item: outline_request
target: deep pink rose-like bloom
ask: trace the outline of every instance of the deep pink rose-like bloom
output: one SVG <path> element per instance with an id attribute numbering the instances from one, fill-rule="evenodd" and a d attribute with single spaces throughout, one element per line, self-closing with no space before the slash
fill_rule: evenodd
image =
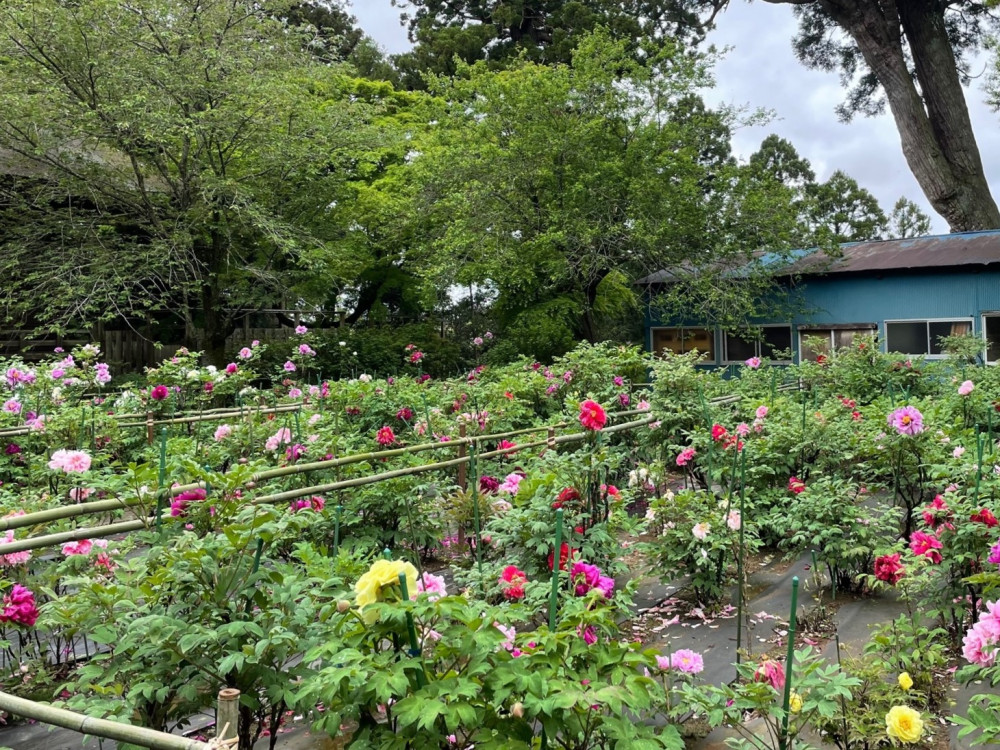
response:
<path id="1" fill-rule="evenodd" d="M 392 428 L 388 426 L 384 426 L 378 430 L 376 436 L 376 442 L 384 446 L 392 445 L 396 439 Z"/>
<path id="2" fill-rule="evenodd" d="M 496 492 L 501 484 L 498 479 L 489 475 L 484 475 L 480 477 L 479 483 L 480 491 L 483 492 Z"/>
<path id="3" fill-rule="evenodd" d="M 585 400 L 580 405 L 580 410 L 579 419 L 581 424 L 585 429 L 596 431 L 602 429 L 605 425 L 607 421 L 607 416 L 602 406 L 593 400 Z"/>
<path id="4" fill-rule="evenodd" d="M 910 548 L 914 555 L 927 557 L 934 564 L 939 564 L 942 560 L 942 556 L 937 550 L 942 549 L 942 543 L 934 536 L 921 531 L 916 531 L 911 535 Z"/>
<path id="5" fill-rule="evenodd" d="M 777 691 L 782 691 L 785 684 L 785 672 L 782 664 L 765 657 L 765 659 L 759 664 L 754 676 L 754 681 L 759 682 L 767 682 Z"/>
<path id="6" fill-rule="evenodd" d="M 9 622 L 27 626 L 33 626 L 39 615 L 33 592 L 19 584 L 15 584 L 10 592 L 4 595 L 3 600 L 4 609 L 0 615 L 0 624 Z"/>
<path id="7" fill-rule="evenodd" d="M 175 496 L 171 503 L 171 508 L 170 515 L 173 517 L 185 517 L 190 502 L 199 502 L 207 499 L 207 491 L 203 488 L 197 488 L 195 489 L 182 492 Z"/>
<path id="8" fill-rule="evenodd" d="M 504 568 L 500 577 L 499 582 L 502 589 L 504 597 L 510 600 L 515 600 L 522 599 L 525 594 L 524 587 L 527 582 L 526 574 L 514 565 L 509 565 Z"/>
<path id="9" fill-rule="evenodd" d="M 922 414 L 914 407 L 910 406 L 906 406 L 895 410 L 888 416 L 887 420 L 888 424 L 899 432 L 899 434 L 913 436 L 923 432 L 924 428 Z"/>
<path id="10" fill-rule="evenodd" d="M 794 476 L 789 478 L 787 487 L 789 491 L 793 492 L 795 494 L 799 494 L 805 491 L 806 487 L 805 483 L 800 479 Z"/>
<path id="11" fill-rule="evenodd" d="M 991 547 L 987 562 L 995 564 L 1000 564 L 1000 540 L 999 540 Z"/>
<path id="12" fill-rule="evenodd" d="M 155 401 L 162 401 L 169 397 L 169 390 L 166 386 L 161 384 L 153 387 L 150 392 L 150 397 Z"/>
<path id="13" fill-rule="evenodd" d="M 876 558 L 874 565 L 874 574 L 877 579 L 895 586 L 905 574 L 905 570 L 903 566 L 900 562 L 900 554 L 896 553 L 891 555 L 886 555 Z"/>
<path id="14" fill-rule="evenodd" d="M 696 450 L 690 447 L 681 451 L 677 456 L 675 461 L 677 466 L 685 466 L 696 456 Z"/>

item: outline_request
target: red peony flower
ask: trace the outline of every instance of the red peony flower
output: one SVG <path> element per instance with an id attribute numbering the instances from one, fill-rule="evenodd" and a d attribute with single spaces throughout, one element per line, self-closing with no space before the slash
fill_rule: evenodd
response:
<path id="1" fill-rule="evenodd" d="M 376 440 L 379 444 L 385 446 L 392 445 L 396 439 L 392 428 L 388 426 L 384 426 L 377 431 Z"/>
<path id="2" fill-rule="evenodd" d="M 559 570 L 565 570 L 569 559 L 576 554 L 577 550 L 573 549 L 570 549 L 568 544 L 563 542 L 560 549 L 559 566 Z M 548 566 L 551 571 L 554 565 L 554 553 L 550 552 L 548 556 Z"/>
<path id="3" fill-rule="evenodd" d="M 607 421 L 607 416 L 602 406 L 598 403 L 592 400 L 585 400 L 580 405 L 580 412 L 579 419 L 582 426 L 586 429 L 595 431 L 603 428 Z"/>
<path id="4" fill-rule="evenodd" d="M 721 425 L 717 423 L 713 425 L 711 433 L 714 441 L 718 441 L 724 438 L 727 434 L 727 430 Z"/>
<path id="5" fill-rule="evenodd" d="M 903 566 L 900 562 L 900 554 L 896 553 L 891 555 L 886 555 L 876 558 L 874 565 L 874 574 L 877 579 L 895 586 L 905 574 L 905 570 Z"/>
<path id="6" fill-rule="evenodd" d="M 804 482 L 795 476 L 791 476 L 788 481 L 787 489 L 795 494 L 799 494 L 806 490 L 806 486 Z"/>
<path id="7" fill-rule="evenodd" d="M 502 572 L 499 582 L 503 590 L 504 597 L 510 600 L 515 600 L 523 598 L 525 594 L 524 587 L 527 581 L 526 574 L 514 565 L 508 565 Z"/>
<path id="8" fill-rule="evenodd" d="M 562 508 L 565 503 L 571 502 L 580 499 L 580 494 L 574 487 L 567 487 L 562 490 L 557 497 L 557 499 L 551 506 L 555 509 Z"/>
<path id="9" fill-rule="evenodd" d="M 998 525 L 998 520 L 990 510 L 986 508 L 983 508 L 969 516 L 971 521 L 981 523 L 991 528 Z"/>

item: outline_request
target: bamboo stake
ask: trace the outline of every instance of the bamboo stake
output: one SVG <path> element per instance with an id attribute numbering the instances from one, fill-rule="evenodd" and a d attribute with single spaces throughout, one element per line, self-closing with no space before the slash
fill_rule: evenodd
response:
<path id="1" fill-rule="evenodd" d="M 68 729 L 83 734 L 137 745 L 154 750 L 210 750 L 210 745 L 183 737 L 145 728 L 128 725 L 109 720 L 96 718 L 0 692 L 0 710 L 8 711 L 12 714 Z"/>
<path id="2" fill-rule="evenodd" d="M 239 715 L 238 710 L 238 703 L 240 695 L 240 690 L 233 688 L 224 688 L 219 691 L 217 701 L 217 717 L 216 721 L 217 733 L 217 738 L 224 741 L 237 737 L 237 731 Z"/>

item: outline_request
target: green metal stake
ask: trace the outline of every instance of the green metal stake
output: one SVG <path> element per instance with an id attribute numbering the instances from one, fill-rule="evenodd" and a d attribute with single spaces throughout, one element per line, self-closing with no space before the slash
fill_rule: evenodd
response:
<path id="1" fill-rule="evenodd" d="M 549 606 L 549 627 L 550 631 L 555 631 L 558 597 L 560 564 L 563 529 L 563 509 L 559 508 L 556 512 L 556 523 L 555 546 L 553 556 L 553 568 Z"/>
<path id="2" fill-rule="evenodd" d="M 471 487 L 474 515 L 476 546 L 476 557 L 481 587 L 483 584 L 482 548 L 481 525 L 479 507 L 478 484 L 476 457 L 477 443 L 474 441 L 469 444 L 470 465 L 472 477 Z"/>
<path id="3" fill-rule="evenodd" d="M 337 505 L 335 511 L 335 524 L 334 547 L 334 554 L 339 555 L 340 532 L 341 518 L 343 509 L 343 505 Z"/>
<path id="4" fill-rule="evenodd" d="M 982 462 L 984 446 L 983 438 L 978 426 L 977 424 L 976 438 L 977 454 L 977 471 L 975 481 L 975 487 L 974 492 L 975 502 L 978 503 L 979 499 L 979 490 L 982 473 Z"/>
<path id="5" fill-rule="evenodd" d="M 406 612 L 406 618 L 408 637 L 410 646 L 409 653 L 412 657 L 419 657 L 421 652 L 417 638 L 413 616 L 411 612 Z M 409 601 L 409 594 L 405 573 L 401 573 L 398 575 L 402 596 L 404 601 Z M 418 685 L 422 689 L 426 684 L 422 665 L 416 676 Z"/>
<path id="6" fill-rule="evenodd" d="M 745 515 L 745 483 L 746 455 L 743 451 L 741 462 L 740 509 L 740 523 L 737 561 L 738 573 L 738 605 L 736 662 L 738 666 L 741 662 L 742 633 L 745 590 L 744 581 L 744 537 Z"/>
<path id="7" fill-rule="evenodd" d="M 155 525 L 158 532 L 162 531 L 162 513 L 165 494 L 165 484 L 166 470 L 165 466 L 166 454 L 167 428 L 162 426 L 161 433 L 159 460 L 158 489 L 156 511 Z"/>
<path id="8" fill-rule="evenodd" d="M 796 575 L 792 580 L 792 596 L 788 635 L 788 646 L 785 667 L 785 680 L 783 700 L 783 711 L 782 726 L 779 741 L 779 750 L 787 750 L 790 698 L 793 673 L 797 604 L 799 579 Z"/>

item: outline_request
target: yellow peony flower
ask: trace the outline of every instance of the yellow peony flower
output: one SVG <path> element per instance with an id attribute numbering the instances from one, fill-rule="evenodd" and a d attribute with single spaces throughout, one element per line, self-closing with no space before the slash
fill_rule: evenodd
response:
<path id="1" fill-rule="evenodd" d="M 790 696 L 789 701 L 789 709 L 792 714 L 796 714 L 801 711 L 803 703 L 802 697 L 798 694 L 793 692 Z"/>
<path id="2" fill-rule="evenodd" d="M 359 578 L 354 587 L 356 595 L 356 604 L 360 609 L 379 600 L 379 596 L 383 587 L 399 583 L 398 577 L 401 573 L 405 575 L 409 594 L 414 594 L 417 590 L 417 569 L 410 563 L 405 561 L 378 559 L 368 571 Z"/>
<path id="3" fill-rule="evenodd" d="M 907 672 L 902 672 L 898 677 L 898 683 L 901 688 L 905 691 L 909 691 L 912 687 L 914 683 L 911 677 Z"/>
<path id="4" fill-rule="evenodd" d="M 906 706 L 895 706 L 886 714 L 886 731 L 893 744 L 903 743 L 910 744 L 917 742 L 922 735 L 923 723 L 920 713 Z"/>

